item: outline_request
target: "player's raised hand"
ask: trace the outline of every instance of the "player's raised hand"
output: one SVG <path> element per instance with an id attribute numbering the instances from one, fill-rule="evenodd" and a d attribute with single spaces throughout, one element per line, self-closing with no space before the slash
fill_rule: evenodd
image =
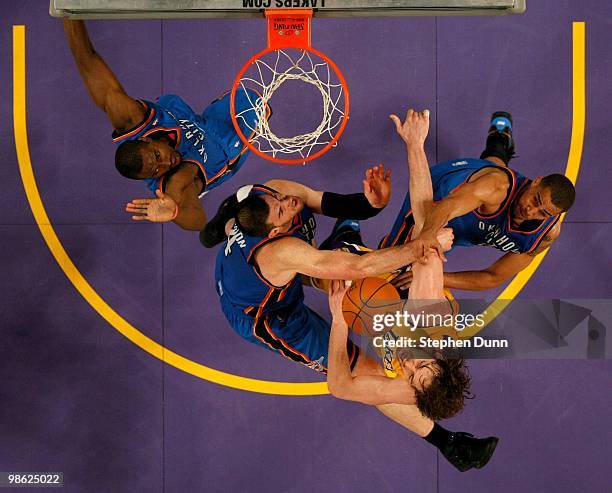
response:
<path id="1" fill-rule="evenodd" d="M 407 145 L 423 145 L 428 134 L 429 126 L 429 110 L 426 109 L 421 112 L 417 112 L 412 109 L 409 109 L 403 124 L 398 116 L 394 114 L 390 115 L 391 120 L 394 122 L 397 132 Z"/>
<path id="2" fill-rule="evenodd" d="M 178 206 L 174 200 L 168 195 L 164 194 L 161 190 L 156 190 L 156 194 L 157 198 L 138 199 L 134 199 L 126 205 L 126 212 L 132 213 L 132 220 L 147 220 L 153 222 L 166 222 L 174 220 L 178 213 Z"/>
<path id="3" fill-rule="evenodd" d="M 391 170 L 386 171 L 382 162 L 380 164 L 366 170 L 365 175 L 365 179 L 363 180 L 364 194 L 372 206 L 376 208 L 383 208 L 388 204 L 391 193 Z"/>
<path id="4" fill-rule="evenodd" d="M 341 280 L 331 280 L 329 287 L 329 304 L 331 313 L 334 318 L 338 318 L 343 320 L 342 305 L 344 296 L 350 287 L 350 282 Z"/>

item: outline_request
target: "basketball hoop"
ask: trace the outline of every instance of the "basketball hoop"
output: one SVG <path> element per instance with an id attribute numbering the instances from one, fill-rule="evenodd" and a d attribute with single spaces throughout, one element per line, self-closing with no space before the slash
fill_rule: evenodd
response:
<path id="1" fill-rule="evenodd" d="M 265 11 L 268 24 L 268 47 L 251 57 L 238 73 L 232 85 L 230 107 L 233 124 L 241 140 L 254 152 L 265 159 L 286 164 L 303 164 L 320 156 L 336 144 L 347 123 L 349 111 L 349 95 L 346 81 L 335 63 L 324 54 L 310 46 L 310 31 L 312 10 L 274 9 Z M 305 84 L 304 89 L 315 89 L 321 98 L 320 122 L 308 131 L 288 136 L 278 136 L 270 126 L 268 119 L 270 106 L 276 112 L 283 112 L 271 100 L 276 91 L 288 81 L 298 81 Z M 237 94 L 249 101 L 244 109 L 237 102 Z M 253 123 L 253 109 L 257 117 Z M 292 98 L 300 99 L 300 93 Z"/>

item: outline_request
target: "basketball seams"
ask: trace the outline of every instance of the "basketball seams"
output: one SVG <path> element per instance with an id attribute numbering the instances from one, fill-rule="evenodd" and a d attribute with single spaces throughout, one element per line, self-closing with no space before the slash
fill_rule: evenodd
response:
<path id="1" fill-rule="evenodd" d="M 347 323 L 352 330 L 357 333 L 372 335 L 368 327 L 374 316 L 370 311 L 378 311 L 383 310 L 388 307 L 396 306 L 401 307 L 404 303 L 400 296 L 398 291 L 385 279 L 377 277 L 359 279 L 355 283 L 347 292 L 343 301 L 343 314 Z M 384 300 L 376 300 L 376 297 L 382 294 L 385 294 Z M 378 304 L 383 301 L 384 303 Z"/>

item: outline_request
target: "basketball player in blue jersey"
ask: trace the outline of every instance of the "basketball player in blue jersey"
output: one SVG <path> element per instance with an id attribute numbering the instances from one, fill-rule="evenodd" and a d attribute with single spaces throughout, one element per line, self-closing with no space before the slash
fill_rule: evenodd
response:
<path id="1" fill-rule="evenodd" d="M 500 259 L 484 270 L 448 273 L 444 273 L 444 286 L 451 289 L 482 290 L 493 288 L 508 280 L 529 265 L 533 258 L 550 246 L 560 233 L 560 215 L 571 207 L 575 198 L 575 189 L 570 180 L 559 173 L 531 180 L 507 166 L 514 153 L 514 144 L 512 136 L 512 120 L 510 114 L 503 112 L 493 113 L 485 149 L 478 160 L 469 158 L 443 162 L 430 167 L 435 203 L 419 237 L 431 241 L 440 227 L 446 224 L 453 229 L 454 245 L 465 246 L 483 245 L 493 247 L 505 253 Z M 401 244 L 409 238 L 414 222 L 409 194 L 407 194 L 401 210 L 390 232 L 380 243 L 381 248 Z M 413 276 L 410 271 L 398 276 L 394 284 L 401 289 L 407 289 Z"/>
<path id="2" fill-rule="evenodd" d="M 300 275 L 326 279 L 356 279 L 391 271 L 398 266 L 421 259 L 430 253 L 432 244 L 415 240 L 399 246 L 358 255 L 342 251 L 318 250 L 313 245 L 316 224 L 315 213 L 338 218 L 350 216 L 365 219 L 375 216 L 387 203 L 389 198 L 389 176 L 382 165 L 366 171 L 363 194 L 342 195 L 314 190 L 294 182 L 275 180 L 265 184 L 244 187 L 223 202 L 217 214 L 200 234 L 203 246 L 211 247 L 227 238 L 218 254 L 216 266 L 216 286 L 224 315 L 236 333 L 245 339 L 322 373 L 327 373 L 330 323 L 306 306 Z M 441 449 L 446 457 L 458 468 L 481 467 L 491 455 L 489 439 L 481 440 L 462 434 L 453 434 L 433 425 L 433 421 L 420 413 L 416 406 L 390 403 L 378 407 L 384 414 Z M 346 338 L 344 342 L 349 366 L 355 374 L 382 372 L 379 363 L 359 353 L 359 348 Z M 445 230 L 438 239 L 444 244 L 449 232 Z M 437 249 L 433 255 L 442 256 Z"/>
<path id="3" fill-rule="evenodd" d="M 113 73 L 93 47 L 83 21 L 65 19 L 64 27 L 68 43 L 86 87 L 95 104 L 106 113 L 114 129 L 112 136 L 118 146 L 115 156 L 116 169 L 125 177 L 145 181 L 149 189 L 156 195 L 156 199 L 135 199 L 126 206 L 126 211 L 133 213 L 133 219 L 157 222 L 173 221 L 182 228 L 200 231 L 206 223 L 206 216 L 198 197 L 227 180 L 241 168 L 249 152 L 236 133 L 231 120 L 228 94 L 210 104 L 201 115 L 194 112 L 180 97 L 173 95 L 162 95 L 154 102 L 134 99 L 127 94 Z M 255 107 L 258 97 L 255 92 L 243 90 L 237 93 L 236 106 L 247 115 L 248 123 L 252 128 L 257 119 Z M 245 135 L 249 134 L 246 123 L 242 123 Z"/>

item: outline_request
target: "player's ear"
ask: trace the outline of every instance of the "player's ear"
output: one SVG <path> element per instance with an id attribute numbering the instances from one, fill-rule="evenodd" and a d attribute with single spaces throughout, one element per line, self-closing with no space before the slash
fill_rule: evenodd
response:
<path id="1" fill-rule="evenodd" d="M 281 231 L 281 228 L 279 227 L 274 227 L 268 234 L 268 238 L 273 238 L 278 235 Z"/>

